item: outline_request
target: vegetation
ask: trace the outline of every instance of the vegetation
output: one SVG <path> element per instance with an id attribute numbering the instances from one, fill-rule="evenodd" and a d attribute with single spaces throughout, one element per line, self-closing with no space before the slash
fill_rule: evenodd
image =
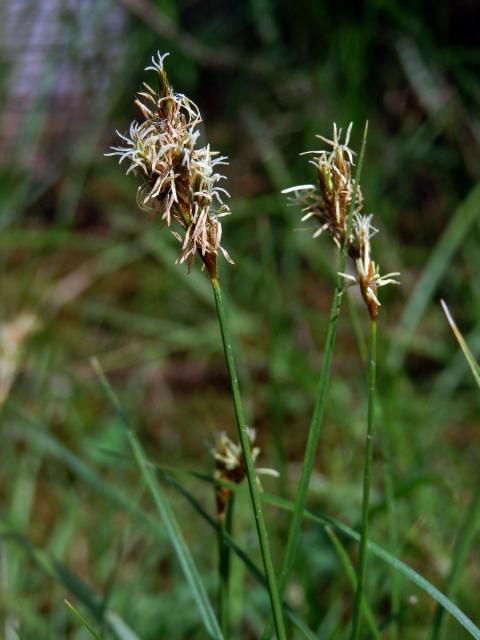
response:
<path id="1" fill-rule="evenodd" d="M 9 640 L 49 638 L 186 639 L 221 638 L 416 639 L 480 638 L 476 596 L 480 584 L 478 537 L 480 494 L 478 481 L 478 286 L 480 187 L 478 51 L 474 4 L 436 6 L 368 0 L 355 10 L 327 3 L 178 3 L 173 0 L 92 0 L 88 10 L 61 7 L 38 46 L 32 34 L 43 32 L 49 2 L 41 0 L 27 14 L 7 8 L 0 33 L 4 61 L 0 87 L 5 106 L 0 128 L 2 303 L 0 338 L 1 465 L 0 470 L 0 636 Z M 180 104 L 192 121 L 176 120 L 195 178 L 178 201 L 168 201 L 171 183 L 152 183 L 152 164 L 128 177 L 106 154 L 139 114 L 132 95 L 151 74 L 160 73 L 158 109 L 173 113 L 171 85 L 199 105 L 202 124 L 190 102 Z M 322 177 L 342 173 L 338 157 L 349 164 L 338 194 L 346 194 L 341 225 L 334 227 Z M 219 222 L 202 194 L 226 186 L 231 214 Z M 224 182 L 204 173 L 205 164 L 216 164 L 210 148 L 228 155 Z M 139 179 L 154 196 L 153 212 L 142 213 L 135 202 Z M 316 133 L 329 137 L 333 121 L 346 131 L 352 120 L 351 140 L 318 141 Z M 156 50 L 170 51 L 164 82 L 161 57 L 148 77 L 142 71 Z M 373 266 L 368 279 L 359 264 L 372 236 Z M 308 149 L 327 149 L 334 155 L 301 156 Z M 15 43 L 7 28 L 22 16 Z M 360 217 L 358 183 L 362 188 L 364 217 Z M 154 117 L 146 97 L 143 118 Z M 311 193 L 291 186 L 312 184 Z M 171 207 L 173 220 L 160 220 Z M 373 237 L 369 212 L 379 233 Z"/>

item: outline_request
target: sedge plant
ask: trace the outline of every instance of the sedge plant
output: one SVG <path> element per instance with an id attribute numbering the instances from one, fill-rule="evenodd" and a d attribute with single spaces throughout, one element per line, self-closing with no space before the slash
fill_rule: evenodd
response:
<path id="1" fill-rule="evenodd" d="M 371 478 L 372 448 L 372 435 L 374 411 L 376 359 L 376 324 L 379 302 L 377 294 L 378 287 L 397 282 L 393 279 L 398 273 L 392 273 L 382 276 L 370 256 L 370 239 L 376 231 L 371 224 L 372 216 L 362 214 L 363 199 L 360 183 L 368 126 L 365 127 L 355 178 L 352 174 L 354 152 L 349 147 L 352 124 L 348 127 L 343 144 L 340 131 L 334 123 L 332 139 L 318 136 L 331 149 L 308 152 L 314 156 L 311 162 L 316 172 L 317 184 L 308 184 L 285 189 L 283 193 L 293 194 L 293 201 L 301 207 L 303 221 L 314 220 L 318 225 L 313 235 L 314 239 L 327 232 L 339 250 L 337 280 L 332 302 L 330 316 L 316 398 L 304 456 L 304 461 L 288 536 L 279 584 L 280 594 L 284 592 L 294 560 L 300 534 L 300 530 L 323 419 L 338 319 L 345 287 L 358 284 L 371 318 L 369 361 L 369 393 L 362 516 L 362 525 L 352 638 L 358 637 L 366 561 L 366 546 L 368 539 L 368 513 Z M 355 277 L 344 272 L 348 256 L 353 259 L 356 271 Z M 272 628 L 268 625 L 262 638 L 270 637 Z"/>
<path id="2" fill-rule="evenodd" d="M 233 262 L 222 244 L 222 227 L 220 218 L 230 212 L 224 200 L 229 195 L 225 188 L 219 185 L 224 178 L 218 171 L 219 166 L 227 164 L 227 158 L 210 149 L 209 145 L 199 145 L 201 114 L 196 104 L 183 94 L 174 92 L 169 82 L 164 65 L 165 55 L 158 54 L 146 70 L 154 71 L 158 82 L 158 90 L 145 83 L 135 102 L 140 110 L 142 118 L 140 122 L 134 121 L 125 135 L 119 133 L 121 144 L 112 148 L 110 155 L 119 156 L 119 163 L 127 164 L 127 173 L 135 172 L 142 180 L 136 197 L 139 206 L 147 212 L 149 218 L 159 218 L 181 245 L 177 263 L 187 263 L 190 270 L 198 257 L 211 280 L 231 388 L 238 435 L 241 447 L 257 532 L 268 588 L 273 618 L 278 639 L 285 640 L 286 636 L 281 603 L 274 570 L 266 525 L 254 463 L 254 456 L 244 414 L 229 328 L 219 276 L 218 258 L 221 254 L 228 262 Z M 221 572 L 225 571 L 225 562 L 220 562 Z M 224 597 L 220 599 L 222 608 L 226 602 Z M 226 625 L 227 619 L 225 613 L 221 612 Z"/>
<path id="3" fill-rule="evenodd" d="M 331 151 L 305 152 L 314 156 L 310 163 L 314 166 L 316 175 L 316 184 L 306 184 L 285 189 L 283 193 L 289 195 L 293 204 L 298 205 L 302 213 L 302 222 L 313 220 L 317 225 L 312 237 L 317 238 L 325 232 L 330 234 L 339 250 L 338 271 L 331 307 L 316 397 L 305 450 L 301 475 L 298 487 L 283 560 L 279 583 L 280 594 L 284 593 L 294 561 L 299 540 L 301 525 L 323 420 L 338 322 L 346 280 L 339 274 L 344 271 L 348 252 L 352 250 L 348 242 L 351 232 L 354 214 L 360 212 L 363 200 L 360 183 L 368 126 L 365 127 L 355 178 L 352 177 L 353 157 L 354 153 L 349 147 L 352 124 L 348 127 L 343 144 L 341 140 L 342 133 L 334 123 L 332 140 L 317 136 L 331 147 Z M 263 639 L 270 638 L 273 628 L 270 623 L 264 631 Z"/>
<path id="4" fill-rule="evenodd" d="M 231 550 L 227 540 L 233 536 L 234 513 L 235 495 L 231 485 L 240 485 L 246 477 L 246 467 L 244 454 L 240 445 L 230 439 L 226 433 L 222 432 L 217 435 L 215 445 L 211 450 L 215 463 L 215 492 L 218 526 L 219 568 L 218 603 L 219 619 L 225 638 L 229 637 L 230 627 L 230 582 Z M 247 428 L 248 434 L 252 449 L 252 456 L 255 463 L 261 451 L 256 444 L 256 429 Z M 268 468 L 256 468 L 257 475 L 280 476 L 276 470 Z"/>

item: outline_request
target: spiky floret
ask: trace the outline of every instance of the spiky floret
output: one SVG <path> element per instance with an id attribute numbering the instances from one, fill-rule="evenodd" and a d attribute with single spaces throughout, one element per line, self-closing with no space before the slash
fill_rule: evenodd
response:
<path id="1" fill-rule="evenodd" d="M 341 273 L 350 285 L 358 284 L 363 298 L 367 306 L 372 319 L 376 319 L 380 303 L 377 293 L 380 287 L 390 284 L 400 284 L 394 278 L 399 276 L 400 272 L 392 272 L 382 276 L 378 266 L 371 257 L 371 248 L 370 239 L 379 231 L 371 225 L 372 215 L 364 215 L 356 214 L 353 221 L 353 232 L 354 240 L 358 249 L 359 256 L 355 261 L 356 276 Z"/>
<path id="2" fill-rule="evenodd" d="M 330 234 L 337 246 L 341 246 L 345 237 L 347 229 L 348 212 L 354 193 L 351 171 L 354 153 L 348 146 L 351 134 L 352 124 L 348 127 L 343 144 L 341 140 L 343 131 L 333 124 L 333 139 L 328 139 L 322 136 L 316 136 L 321 140 L 333 148 L 326 150 L 307 151 L 301 155 L 313 154 L 313 159 L 309 161 L 316 169 L 317 184 L 308 184 L 286 189 L 282 193 L 293 193 L 293 201 L 300 206 L 302 213 L 302 221 L 313 219 L 319 224 L 313 235 L 314 239 L 326 231 Z M 357 186 L 355 200 L 355 211 L 360 211 L 362 204 L 361 188 Z"/>
<path id="3" fill-rule="evenodd" d="M 142 181 L 137 194 L 137 201 L 140 207 L 148 212 L 150 217 L 158 215 L 182 246 L 177 262 L 192 264 L 197 254 L 201 256 L 212 276 L 216 276 L 216 257 L 220 251 L 230 263 L 232 259 L 221 245 L 222 229 L 219 218 L 229 213 L 229 208 L 223 201 L 228 192 L 217 184 L 226 177 L 217 171 L 217 167 L 228 164 L 227 158 L 210 149 L 209 145 L 200 148 L 197 143 L 200 133 L 197 128 L 203 120 L 196 104 L 184 95 L 173 91 L 164 68 L 164 61 L 167 55 L 158 53 L 146 70 L 154 71 L 158 78 L 158 91 L 145 82 L 135 102 L 141 112 L 143 121 L 133 121 L 127 134 L 117 132 L 122 142 L 120 146 L 114 146 L 108 156 L 119 156 L 119 163 L 127 162 L 128 166 L 126 173 L 134 172 L 141 175 Z"/>

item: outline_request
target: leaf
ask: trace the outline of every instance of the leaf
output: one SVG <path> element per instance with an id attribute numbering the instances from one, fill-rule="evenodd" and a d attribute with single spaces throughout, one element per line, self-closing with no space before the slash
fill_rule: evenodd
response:
<path id="1" fill-rule="evenodd" d="M 458 342 L 463 352 L 477 384 L 480 389 L 480 367 L 468 346 L 456 324 L 444 300 L 440 300 L 442 307 L 447 319 Z"/>
<path id="2" fill-rule="evenodd" d="M 443 593 L 417 572 L 408 565 L 375 543 L 369 540 L 367 545 L 370 552 L 382 560 L 402 574 L 428 594 L 445 609 L 476 639 L 480 640 L 480 629 Z M 345 535 L 357 541 L 360 541 L 360 535 L 355 531 L 346 525 L 335 519 L 325 516 L 316 515 L 305 509 L 303 517 L 323 526 L 331 526 Z M 292 502 L 264 492 L 263 498 L 266 502 L 282 509 L 292 511 L 294 507 Z"/>
<path id="3" fill-rule="evenodd" d="M 343 544 L 330 526 L 325 526 L 325 531 L 332 543 L 335 549 L 346 574 L 352 586 L 354 591 L 357 589 L 357 579 L 354 567 Z M 364 614 L 373 636 L 376 640 L 381 640 L 381 635 L 372 612 L 370 605 L 366 599 L 362 599 L 362 607 Z"/>
<path id="4" fill-rule="evenodd" d="M 169 502 L 160 485 L 157 481 L 156 477 L 141 445 L 130 426 L 125 414 L 113 389 L 106 378 L 97 360 L 93 358 L 92 363 L 99 378 L 100 383 L 106 395 L 110 400 L 125 428 L 128 440 L 145 482 L 151 494 L 174 549 L 199 611 L 202 620 L 209 635 L 216 640 L 224 640 L 219 624 L 192 556 L 181 531 Z"/>
<path id="5" fill-rule="evenodd" d="M 95 632 L 95 631 L 87 621 L 73 605 L 65 598 L 64 602 L 74 615 L 87 630 L 90 635 L 96 640 L 102 640 L 101 636 Z"/>
<path id="6" fill-rule="evenodd" d="M 47 552 L 33 544 L 28 538 L 4 522 L 0 521 L 0 538 L 13 542 L 22 547 L 45 573 L 59 582 L 80 601 L 99 622 L 105 621 L 119 640 L 139 640 L 138 636 L 134 633 L 117 613 L 109 609 L 105 610 L 103 603 L 99 596 L 94 592 L 92 588 L 67 567 Z"/>
<path id="7" fill-rule="evenodd" d="M 105 481 L 101 476 L 51 435 L 36 421 L 27 416 L 22 412 L 19 416 L 23 420 L 19 428 L 27 432 L 29 442 L 38 444 L 49 454 L 59 459 L 78 477 L 113 505 L 129 513 L 138 525 L 143 527 L 155 537 L 164 540 L 164 532 L 162 527 L 147 514 L 142 511 L 133 500 L 131 500 Z M 218 530 L 217 522 L 190 493 L 166 474 L 162 474 L 173 488 L 182 493 L 201 517 L 214 529 Z M 255 578 L 266 588 L 266 582 L 262 572 L 249 557 L 236 543 L 233 538 L 225 536 L 227 544 L 246 566 Z M 308 640 L 317 640 L 316 636 L 284 603 L 285 613 L 298 630 Z M 206 482 L 214 484 L 216 481 L 210 476 L 196 472 L 179 470 L 166 466 L 169 472 L 187 474 Z M 115 616 L 114 612 L 107 611 L 106 616 L 111 627 L 115 628 Z M 224 484 L 233 490 L 238 490 L 238 485 L 228 482 Z M 125 634 L 120 640 L 137 640 L 136 636 L 129 637 Z M 159 465 L 151 465 L 152 469 Z"/>
<path id="8" fill-rule="evenodd" d="M 21 413 L 22 423 L 21 428 L 27 430 L 30 443 L 37 441 L 51 454 L 63 460 L 74 473 L 116 506 L 129 512 L 137 521 L 154 535 L 161 536 L 162 532 L 158 524 L 121 493 L 103 480 L 101 476 L 44 430 L 40 424 Z M 480 640 L 480 629 L 447 597 L 426 579 L 406 564 L 372 541 L 368 541 L 368 547 L 371 552 L 399 572 L 429 595 L 445 609 L 476 639 Z M 324 527 L 328 525 L 352 539 L 358 541 L 360 535 L 348 526 L 334 519 L 304 511 L 304 517 Z M 258 572 L 257 579 L 263 579 L 263 575 L 253 562 L 236 544 L 233 540 L 226 537 L 228 544 L 253 573 Z M 264 492 L 261 498 L 278 508 L 293 510 L 292 502 Z M 207 482 L 216 482 L 211 478 L 202 474 L 175 470 L 178 473 L 187 473 Z M 229 489 L 238 490 L 238 485 L 229 485 Z M 304 636 L 313 639 L 312 632 L 308 630 L 310 634 Z M 204 511 L 207 522 L 211 516 Z M 287 615 L 294 621 L 287 608 Z M 212 517 L 213 526 L 217 526 Z"/>
<path id="9" fill-rule="evenodd" d="M 388 363 L 391 368 L 398 370 L 401 366 L 412 337 L 416 330 L 431 297 L 460 244 L 472 225 L 477 221 L 480 208 L 480 184 L 476 184 L 455 211 L 431 254 L 427 263 L 404 310 L 396 331 L 397 339 L 393 341 L 391 351 L 388 358 Z"/>

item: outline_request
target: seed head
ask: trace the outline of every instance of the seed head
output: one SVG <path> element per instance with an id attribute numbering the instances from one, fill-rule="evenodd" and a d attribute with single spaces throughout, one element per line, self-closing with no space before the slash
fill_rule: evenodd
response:
<path id="1" fill-rule="evenodd" d="M 217 435 L 215 446 L 210 450 L 215 460 L 215 478 L 218 480 L 228 481 L 236 484 L 240 484 L 246 476 L 245 460 L 241 446 L 230 439 L 226 434 L 222 432 Z M 231 495 L 231 490 L 227 487 L 219 485 L 216 492 L 217 508 L 219 515 L 223 517 L 226 505 Z M 251 428 L 247 428 L 248 435 L 252 449 L 252 456 L 255 463 L 262 450 L 255 445 L 256 435 L 256 430 Z M 276 470 L 267 468 L 257 468 L 256 473 L 262 475 L 270 475 L 276 477 L 279 475 Z"/>
<path id="2" fill-rule="evenodd" d="M 317 185 L 308 184 L 286 189 L 281 193 L 292 193 L 294 202 L 300 205 L 303 214 L 302 221 L 313 219 L 317 221 L 319 225 L 313 235 L 314 239 L 327 230 L 337 245 L 341 247 L 346 234 L 349 208 L 354 194 L 354 190 L 351 173 L 351 168 L 354 164 L 353 160 L 354 152 L 348 147 L 352 126 L 352 122 L 348 127 L 344 142 L 341 143 L 342 130 L 333 124 L 333 136 L 331 140 L 321 136 L 316 136 L 331 147 L 331 150 L 310 151 L 303 154 L 315 154 L 310 162 L 316 169 Z M 355 200 L 355 211 L 360 211 L 362 204 L 361 188 L 357 186 Z"/>
<path id="3" fill-rule="evenodd" d="M 168 54 L 159 54 L 146 69 L 156 73 L 158 81 L 157 91 L 145 82 L 135 102 L 141 112 L 142 120 L 132 122 L 127 135 L 117 132 L 123 144 L 114 146 L 108 156 L 119 156 L 119 165 L 125 161 L 128 166 L 126 173 L 134 172 L 141 177 L 142 183 L 138 189 L 137 202 L 142 209 L 148 212 L 150 218 L 158 215 L 182 246 L 177 262 L 186 262 L 191 266 L 198 253 L 212 276 L 216 277 L 218 252 L 221 252 L 228 261 L 233 262 L 221 244 L 222 230 L 219 218 L 229 213 L 229 207 L 222 201 L 229 193 L 217 184 L 226 177 L 217 172 L 217 167 L 228 164 L 227 158 L 210 149 L 209 145 L 200 148 L 197 143 L 200 133 L 197 128 L 203 120 L 196 104 L 184 95 L 173 91 L 164 68 L 164 60 Z"/>
<path id="4" fill-rule="evenodd" d="M 320 136 L 316 136 L 333 148 L 329 151 L 318 151 L 306 152 L 316 154 L 311 162 L 316 169 L 317 185 L 308 184 L 286 189 L 282 193 L 293 193 L 295 202 L 299 204 L 303 213 L 302 222 L 311 218 L 316 219 L 320 225 L 312 237 L 319 237 L 324 231 L 328 231 L 336 245 L 340 248 L 346 239 L 349 213 L 353 202 L 353 220 L 347 241 L 348 254 L 354 260 L 356 275 L 341 274 L 351 285 L 358 284 L 363 298 L 367 306 L 372 319 L 376 319 L 380 304 L 377 293 L 379 287 L 389 284 L 399 284 L 394 278 L 400 274 L 396 272 L 381 276 L 378 265 L 371 259 L 371 239 L 378 231 L 372 224 L 372 215 L 362 215 L 363 199 L 360 185 L 355 188 L 352 180 L 351 169 L 354 164 L 353 159 L 354 153 L 348 146 L 353 123 L 348 127 L 343 144 L 341 140 L 341 131 L 333 124 L 333 136 L 331 140 Z"/>

